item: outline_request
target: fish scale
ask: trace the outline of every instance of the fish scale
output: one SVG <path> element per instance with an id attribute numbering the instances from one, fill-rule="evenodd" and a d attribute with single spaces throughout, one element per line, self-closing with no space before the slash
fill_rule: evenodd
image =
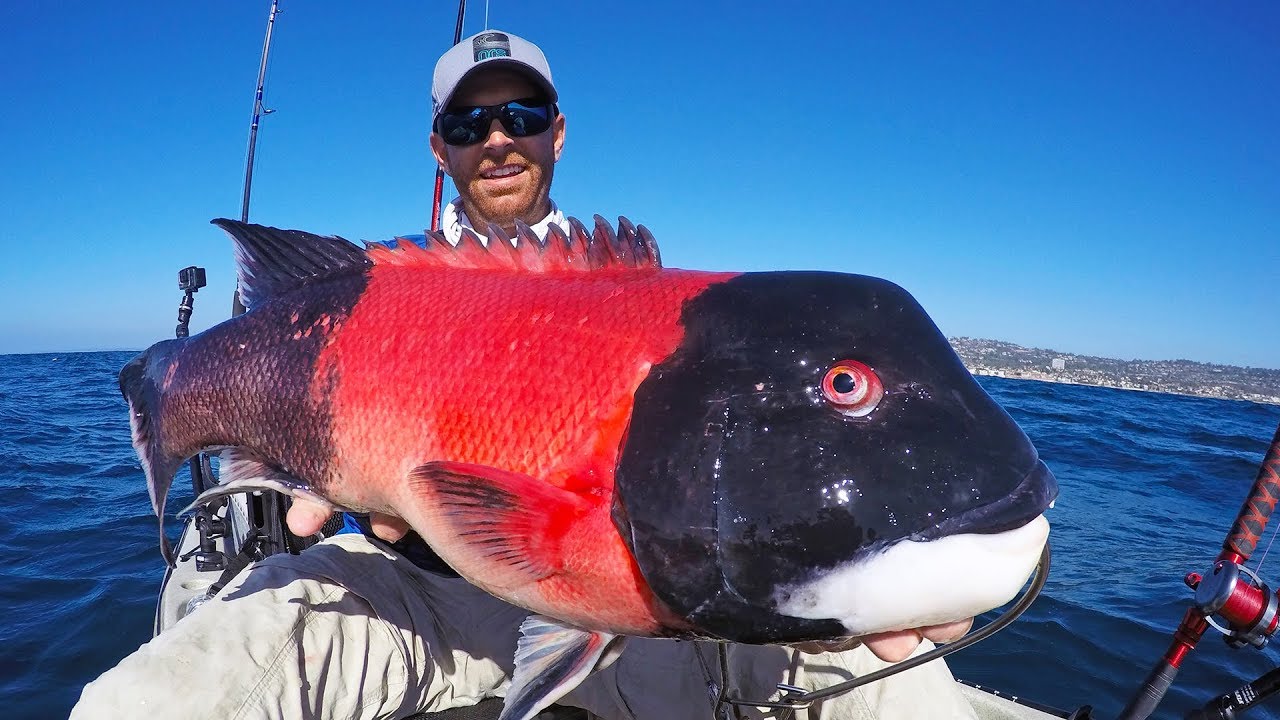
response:
<path id="1" fill-rule="evenodd" d="M 485 270 L 425 272 L 375 266 L 362 300 L 345 323 L 346 330 L 326 349 L 342 377 L 412 377 L 411 390 L 388 397 L 377 384 L 341 384 L 332 402 L 336 447 L 354 449 L 380 430 L 371 421 L 406 430 L 391 441 L 391 457 L 449 458 L 543 477 L 573 467 L 612 463 L 612 457 L 591 458 L 598 445 L 617 447 L 620 428 L 609 428 L 613 435 L 596 441 L 597 420 L 627 402 L 649 366 L 667 356 L 680 341 L 679 313 L 684 300 L 728 276 L 689 273 L 637 276 L 636 272 L 531 276 Z M 415 318 L 413 343 L 398 343 L 384 353 L 365 353 L 364 339 L 402 334 L 405 314 Z M 588 318 L 586 323 L 537 322 L 531 333 L 529 316 Z M 392 469 L 373 464 L 361 470 L 365 477 L 380 477 Z M 523 346 L 516 353 L 508 352 L 509 338 L 523 336 Z M 391 297 L 400 300 L 394 313 L 386 312 Z M 609 380 L 584 382 L 584 377 Z"/>

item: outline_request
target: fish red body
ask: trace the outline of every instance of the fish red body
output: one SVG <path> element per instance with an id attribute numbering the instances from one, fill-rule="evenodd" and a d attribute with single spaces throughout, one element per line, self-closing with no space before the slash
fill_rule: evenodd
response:
<path id="1" fill-rule="evenodd" d="M 555 268 L 536 274 L 505 269 L 426 268 L 390 262 L 391 251 L 377 254 L 361 299 L 321 353 L 312 387 L 325 387 L 330 372 L 340 380 L 329 389 L 334 453 L 341 461 L 341 475 L 324 492 L 358 506 L 403 514 L 411 507 L 432 507 L 427 496 L 411 501 L 393 494 L 417 465 L 438 458 L 516 473 L 562 489 L 579 500 L 542 507 L 550 530 L 529 550 L 544 567 L 526 588 L 488 588 L 520 593 L 526 604 L 573 608 L 581 616 L 562 619 L 583 624 L 602 621 L 635 634 L 658 634 L 657 613 L 667 625 L 681 623 L 657 606 L 612 522 L 613 475 L 635 392 L 651 366 L 666 358 L 682 341 L 681 309 L 687 298 L 732 275 L 672 270 L 621 268 L 589 272 Z M 447 537 L 433 543 L 449 561 Z M 365 451 L 376 443 L 379 453 Z"/>

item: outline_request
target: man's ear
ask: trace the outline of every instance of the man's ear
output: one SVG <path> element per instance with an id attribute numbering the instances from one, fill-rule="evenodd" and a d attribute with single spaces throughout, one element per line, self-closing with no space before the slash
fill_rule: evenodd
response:
<path id="1" fill-rule="evenodd" d="M 429 137 L 430 147 L 439 165 L 446 173 L 452 176 L 446 149 L 447 147 L 442 138 L 436 132 L 432 132 Z"/>
<path id="2" fill-rule="evenodd" d="M 555 134 L 554 145 L 554 158 L 557 163 L 561 156 L 566 134 L 566 124 L 564 115 L 560 112 L 557 116 L 554 122 L 554 130 Z"/>

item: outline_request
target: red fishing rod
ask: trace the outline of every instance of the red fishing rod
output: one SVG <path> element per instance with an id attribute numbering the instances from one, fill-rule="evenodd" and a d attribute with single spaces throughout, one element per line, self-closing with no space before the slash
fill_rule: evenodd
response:
<path id="1" fill-rule="evenodd" d="M 437 166 L 434 188 L 433 206 L 429 230 L 433 232 L 440 229 L 440 218 L 444 178 L 445 174 L 442 167 Z M 452 46 L 458 44 L 462 38 L 462 32 L 465 14 L 466 0 L 460 0 Z"/>
<path id="2" fill-rule="evenodd" d="M 1245 564 L 1253 553 L 1280 498 L 1280 432 L 1278 428 L 1249 493 L 1238 514 L 1215 562 L 1207 573 L 1188 573 L 1184 582 L 1195 591 L 1194 600 L 1173 635 L 1173 642 L 1121 714 L 1120 720 L 1143 720 L 1151 715 L 1172 683 L 1184 660 L 1210 626 L 1222 632 L 1233 649 L 1248 646 L 1261 649 L 1277 629 L 1279 597 Z M 1237 711 L 1253 706 L 1264 697 L 1280 690 L 1280 680 L 1273 671 L 1237 691 L 1212 702 L 1196 715 L 1205 718 L 1232 718 Z"/>

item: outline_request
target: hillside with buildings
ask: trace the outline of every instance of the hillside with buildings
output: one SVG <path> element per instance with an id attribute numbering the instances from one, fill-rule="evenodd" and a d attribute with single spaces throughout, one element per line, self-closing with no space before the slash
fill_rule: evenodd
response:
<path id="1" fill-rule="evenodd" d="M 1028 348 L 1002 341 L 957 337 L 950 340 L 957 353 L 973 374 L 1038 380 L 1253 401 L 1280 405 L 1280 370 L 1211 364 L 1182 360 L 1122 360 L 1079 355 L 1038 348 Z"/>

